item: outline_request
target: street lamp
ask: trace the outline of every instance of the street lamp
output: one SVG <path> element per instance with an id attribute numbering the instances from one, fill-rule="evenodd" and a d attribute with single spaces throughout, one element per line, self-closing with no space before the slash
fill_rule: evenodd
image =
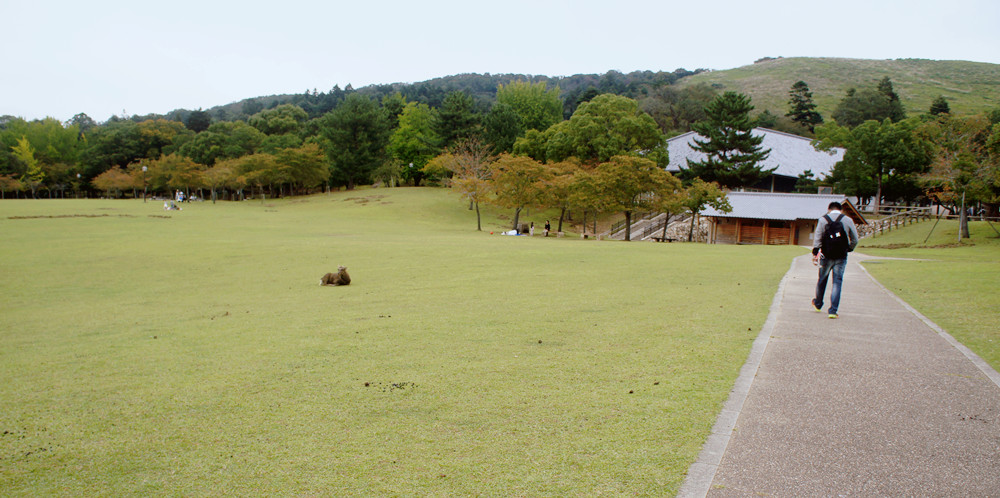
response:
<path id="1" fill-rule="evenodd" d="M 78 173 L 76 175 L 77 180 L 76 185 L 77 197 L 78 199 L 79 190 L 81 179 L 81 175 L 82 174 Z"/>
<path id="2" fill-rule="evenodd" d="M 143 202 L 146 203 L 146 197 L 147 189 L 146 178 L 147 166 L 143 165 L 142 167 L 144 188 L 143 198 Z"/>

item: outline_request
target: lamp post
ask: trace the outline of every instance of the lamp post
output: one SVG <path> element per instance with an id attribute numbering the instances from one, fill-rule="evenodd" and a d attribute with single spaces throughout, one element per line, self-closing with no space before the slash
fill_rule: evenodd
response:
<path id="1" fill-rule="evenodd" d="M 81 175 L 82 174 L 78 173 L 76 175 L 77 180 L 76 185 L 77 198 L 78 198 L 80 183 L 81 179 Z"/>
<path id="2" fill-rule="evenodd" d="M 142 167 L 144 188 L 143 198 L 143 202 L 146 203 L 146 197 L 147 189 L 146 178 L 147 166 L 143 165 Z"/>

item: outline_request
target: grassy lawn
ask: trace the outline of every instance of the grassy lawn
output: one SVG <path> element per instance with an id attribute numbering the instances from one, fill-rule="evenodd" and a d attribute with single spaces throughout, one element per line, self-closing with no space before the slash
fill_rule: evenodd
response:
<path id="1" fill-rule="evenodd" d="M 799 248 L 582 241 L 578 238 L 504 237 L 497 212 L 486 209 L 483 232 L 475 232 L 475 214 L 447 189 L 408 189 L 346 191 L 280 201 L 184 205 L 183 212 L 163 212 L 161 203 L 119 200 L 1 201 L 0 208 L 0 488 L 8 495 L 133 495 L 157 493 L 184 495 L 515 495 L 674 494 L 699 450 L 766 316 L 777 285 Z M 345 264 L 354 280 L 348 287 L 319 287 L 320 276 Z"/>
<path id="2" fill-rule="evenodd" d="M 874 277 L 987 361 L 996 369 L 1000 370 L 1000 272 L 1000 236 L 985 222 L 970 222 L 970 239 L 958 245 L 958 221 L 941 221 L 935 228 L 932 220 L 861 241 L 859 251 L 870 255 L 918 259 L 921 261 L 874 261 L 866 263 L 866 267 Z"/>

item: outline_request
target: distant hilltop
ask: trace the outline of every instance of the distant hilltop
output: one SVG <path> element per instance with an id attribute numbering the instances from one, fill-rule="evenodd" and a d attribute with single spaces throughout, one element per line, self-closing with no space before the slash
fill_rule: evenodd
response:
<path id="1" fill-rule="evenodd" d="M 578 102 L 597 93 L 615 93 L 640 100 L 665 84 L 683 87 L 706 85 L 717 91 L 735 90 L 751 96 L 757 113 L 767 110 L 779 117 L 787 112 L 788 92 L 793 83 L 802 80 L 808 84 L 819 112 L 827 118 L 849 89 L 875 85 L 882 77 L 889 76 L 908 114 L 926 113 L 935 97 L 943 96 L 954 114 L 971 114 L 1000 108 L 1000 65 L 965 61 L 941 61 L 918 59 L 874 60 L 841 58 L 763 57 L 752 64 L 728 70 L 678 69 L 671 71 L 636 71 L 628 73 L 609 71 L 603 74 L 582 74 L 560 77 L 520 74 L 461 74 L 436 78 L 421 82 L 371 85 L 355 89 L 350 86 L 327 89 L 307 89 L 301 93 L 254 97 L 207 109 L 215 119 L 226 120 L 238 119 L 263 109 L 286 103 L 298 104 L 313 116 L 326 112 L 323 100 L 334 100 L 346 92 L 355 91 L 377 98 L 400 91 L 409 101 L 419 101 L 437 107 L 450 91 L 463 91 L 471 95 L 484 112 L 492 104 L 498 84 L 519 80 L 548 83 L 549 88 L 559 86 L 565 105 L 565 116 L 571 115 Z M 167 114 L 169 118 L 182 120 L 190 111 L 180 109 Z"/>

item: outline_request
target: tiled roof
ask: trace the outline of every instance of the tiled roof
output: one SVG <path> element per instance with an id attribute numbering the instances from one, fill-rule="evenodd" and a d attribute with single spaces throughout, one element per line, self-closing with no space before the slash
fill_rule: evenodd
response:
<path id="1" fill-rule="evenodd" d="M 708 208 L 700 213 L 705 216 L 728 218 L 743 218 L 776 220 L 817 219 L 827 212 L 827 208 L 830 202 L 835 201 L 852 206 L 845 209 L 856 222 L 865 223 L 846 196 L 835 194 L 803 194 L 756 192 L 728 192 L 727 197 L 733 209 L 731 213 L 724 213 Z"/>
<path id="2" fill-rule="evenodd" d="M 832 153 L 816 150 L 811 144 L 811 140 L 806 138 L 782 132 L 761 128 L 754 128 L 751 133 L 755 136 L 763 136 L 762 148 L 771 150 L 769 157 L 758 165 L 765 169 L 777 167 L 773 174 L 796 178 L 809 169 L 813 174 L 814 178 L 821 179 L 828 175 L 836 163 L 843 159 L 844 149 L 834 148 Z M 689 132 L 667 140 L 670 161 L 667 171 L 677 171 L 681 168 L 687 168 L 687 159 L 697 162 L 705 159 L 705 154 L 694 150 L 692 146 L 694 139 L 705 140 L 694 132 Z"/>

